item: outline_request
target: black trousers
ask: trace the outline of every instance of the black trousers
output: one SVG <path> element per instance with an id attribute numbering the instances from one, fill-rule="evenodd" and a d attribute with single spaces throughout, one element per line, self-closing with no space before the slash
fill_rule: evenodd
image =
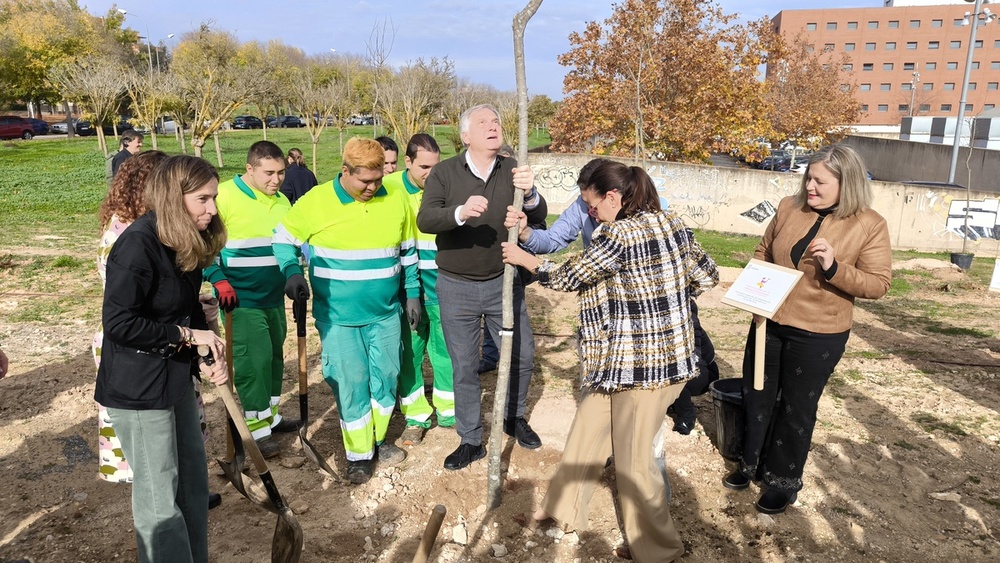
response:
<path id="1" fill-rule="evenodd" d="M 745 475 L 755 480 L 762 480 L 767 487 L 792 492 L 801 490 L 803 470 L 811 443 L 819 400 L 829 378 L 844 352 L 850 331 L 834 334 L 815 333 L 767 321 L 764 375 L 764 389 L 758 392 L 753 389 L 755 330 L 751 325 L 744 354 L 742 388 L 745 428 L 741 469 Z"/>
<path id="2" fill-rule="evenodd" d="M 691 301 L 692 319 L 694 327 L 694 345 L 698 355 L 699 376 L 686 382 L 684 389 L 672 405 L 673 411 L 679 421 L 694 422 L 697 412 L 691 397 L 704 394 L 712 382 L 718 379 L 720 374 L 716 359 L 714 344 L 702 327 L 698 314 L 698 308 L 693 298 Z"/>

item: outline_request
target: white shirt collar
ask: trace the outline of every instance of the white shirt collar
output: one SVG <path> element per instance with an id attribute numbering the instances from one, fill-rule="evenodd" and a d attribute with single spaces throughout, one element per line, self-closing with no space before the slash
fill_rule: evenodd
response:
<path id="1" fill-rule="evenodd" d="M 471 172 L 477 177 L 485 182 L 487 181 L 492 171 L 498 160 L 496 156 L 495 156 L 490 165 L 485 172 L 485 174 L 481 173 L 476 167 L 471 159 L 470 153 L 467 149 L 465 153 L 465 158 Z"/>

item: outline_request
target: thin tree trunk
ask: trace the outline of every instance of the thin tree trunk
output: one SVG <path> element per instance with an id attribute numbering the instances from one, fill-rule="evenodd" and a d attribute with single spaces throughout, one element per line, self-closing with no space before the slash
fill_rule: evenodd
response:
<path id="1" fill-rule="evenodd" d="M 217 159 L 218 167 L 221 168 L 223 167 L 222 151 L 219 142 L 218 130 L 217 132 L 213 132 L 213 138 Z"/>
<path id="2" fill-rule="evenodd" d="M 502 474 L 500 465 L 503 437 L 502 428 L 506 412 L 512 353 L 514 324 L 513 299 L 513 286 L 515 274 L 515 267 L 507 263 L 504 270 L 502 303 L 503 311 L 502 316 L 500 357 L 496 387 L 489 446 L 488 477 L 488 507 L 495 510 L 501 503 Z M 527 164 L 527 91 L 524 60 L 524 33 L 527 23 L 537 10 L 543 0 L 529 0 L 528 5 L 513 18 L 514 57 L 518 98 L 519 130 L 518 165 Z M 513 205 L 518 212 L 523 208 L 524 191 L 515 188 Z M 516 226 L 509 229 L 508 236 L 508 243 L 517 243 L 518 230 Z"/>

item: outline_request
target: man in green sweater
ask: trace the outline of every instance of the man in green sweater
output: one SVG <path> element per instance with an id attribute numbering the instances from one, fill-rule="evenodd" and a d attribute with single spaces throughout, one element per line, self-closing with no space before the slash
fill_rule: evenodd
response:
<path id="1" fill-rule="evenodd" d="M 301 421 L 282 417 L 278 410 L 284 370 L 283 349 L 287 328 L 283 291 L 285 280 L 272 250 L 271 242 L 272 232 L 290 208 L 289 200 L 279 192 L 286 166 L 285 156 L 278 146 L 268 141 L 259 141 L 250 146 L 247 157 L 246 172 L 220 184 L 216 205 L 228 232 L 227 244 L 214 264 L 205 269 L 204 276 L 214 286 L 222 309 L 232 313 L 234 383 L 241 400 L 247 424 L 265 458 L 280 455 L 279 444 L 270 438 L 272 432 L 296 432 Z"/>

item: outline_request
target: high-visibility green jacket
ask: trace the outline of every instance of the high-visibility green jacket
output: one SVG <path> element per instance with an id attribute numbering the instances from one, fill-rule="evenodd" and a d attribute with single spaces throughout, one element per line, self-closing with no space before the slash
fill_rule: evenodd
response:
<path id="1" fill-rule="evenodd" d="M 224 279 L 228 280 L 235 290 L 241 307 L 256 308 L 270 308 L 283 306 L 285 278 L 278 266 L 271 244 L 274 229 L 289 210 L 291 206 L 287 198 L 279 192 L 271 197 L 247 185 L 239 175 L 230 180 L 219 184 L 219 192 L 216 201 L 219 215 L 226 227 L 228 236 L 227 244 L 214 263 L 204 270 L 204 277 L 213 284 Z"/>
<path id="2" fill-rule="evenodd" d="M 274 254 L 285 277 L 302 272 L 299 260 L 300 246 L 307 242 L 310 246 L 309 278 L 314 299 L 313 314 L 315 320 L 345 326 L 363 326 L 401 312 L 399 289 L 402 283 L 407 298 L 419 298 L 419 290 L 412 210 L 401 193 L 381 187 L 372 199 L 366 202 L 356 201 L 341 187 L 339 174 L 335 180 L 316 186 L 299 199 L 276 228 L 273 240 Z"/>
<path id="3" fill-rule="evenodd" d="M 438 270 L 436 260 L 437 249 L 436 242 L 436 235 L 420 232 L 416 225 L 416 215 L 419 210 L 423 197 L 423 190 L 413 184 L 409 179 L 405 169 L 383 178 L 383 185 L 390 191 L 402 191 L 410 205 L 413 218 L 413 223 L 412 227 L 415 234 L 420 284 L 425 303 L 432 304 L 438 304 L 436 289 Z"/>

